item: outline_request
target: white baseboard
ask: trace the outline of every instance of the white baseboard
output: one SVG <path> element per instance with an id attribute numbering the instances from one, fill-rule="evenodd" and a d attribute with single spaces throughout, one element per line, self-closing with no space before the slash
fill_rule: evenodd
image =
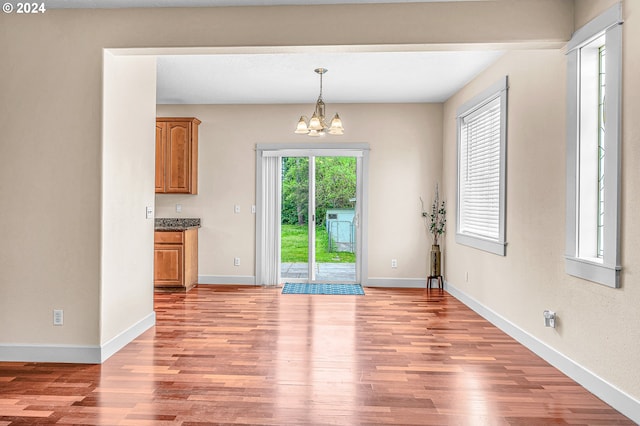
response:
<path id="1" fill-rule="evenodd" d="M 99 364 L 101 359 L 99 346 L 61 345 L 37 345 L 2 344 L 0 347 L 0 361 L 5 362 L 44 362 L 67 363 Z"/>
<path id="2" fill-rule="evenodd" d="M 0 345 L 0 361 L 7 362 L 46 362 L 92 364 L 100 364 L 137 337 L 145 331 L 155 325 L 155 312 L 153 312 L 120 334 L 101 346 L 63 345 L 46 345 L 28 344 L 24 345 L 16 344 L 4 344 Z"/>
<path id="3" fill-rule="evenodd" d="M 114 354 L 136 338 L 147 330 L 155 325 L 156 321 L 156 317 L 155 312 L 151 312 L 151 313 L 121 333 L 102 345 L 101 352 L 100 363 L 105 361 Z"/>
<path id="4" fill-rule="evenodd" d="M 381 277 L 379 278 L 368 278 L 362 282 L 362 286 L 379 287 L 402 288 L 426 288 L 426 278 L 387 278 Z M 255 280 L 255 276 L 222 276 L 200 275 L 198 278 L 198 285 L 205 285 L 209 284 L 222 285 L 256 285 Z"/>
<path id="5" fill-rule="evenodd" d="M 640 401 L 634 398 L 626 393 L 546 344 L 509 321 L 494 311 L 485 306 L 472 297 L 446 281 L 445 290 L 484 318 L 578 383 L 605 402 L 640 425 Z"/>
<path id="6" fill-rule="evenodd" d="M 237 285 L 255 285 L 256 276 L 221 276 L 199 275 L 198 278 L 198 285 L 214 284 L 218 285 L 222 284 Z"/>
<path id="7" fill-rule="evenodd" d="M 369 277 L 366 281 L 362 283 L 363 286 L 376 287 L 399 288 L 426 288 L 426 278 L 383 278 L 385 277 L 373 278 Z"/>

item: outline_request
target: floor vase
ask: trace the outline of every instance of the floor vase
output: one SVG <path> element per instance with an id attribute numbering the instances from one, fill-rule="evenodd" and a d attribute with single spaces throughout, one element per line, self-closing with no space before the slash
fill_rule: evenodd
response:
<path id="1" fill-rule="evenodd" d="M 430 258 L 430 270 L 429 277 L 437 277 L 442 275 L 441 270 L 441 253 L 439 245 L 435 244 L 431 247 Z"/>

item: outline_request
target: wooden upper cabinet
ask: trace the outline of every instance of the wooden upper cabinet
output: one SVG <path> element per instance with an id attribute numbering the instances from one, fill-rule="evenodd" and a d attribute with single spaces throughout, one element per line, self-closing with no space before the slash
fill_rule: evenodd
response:
<path id="1" fill-rule="evenodd" d="M 198 126 L 201 122 L 197 118 L 189 117 L 164 117 L 156 119 L 156 193 L 174 193 L 197 194 L 198 150 Z"/>

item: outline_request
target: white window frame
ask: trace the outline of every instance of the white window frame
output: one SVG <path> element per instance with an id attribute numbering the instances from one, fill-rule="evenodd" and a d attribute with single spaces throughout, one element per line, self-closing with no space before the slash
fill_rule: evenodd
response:
<path id="1" fill-rule="evenodd" d="M 507 103 L 508 77 L 505 76 L 482 92 L 459 107 L 457 113 L 457 187 L 456 242 L 502 256 L 506 256 L 506 178 L 507 138 Z M 464 119 L 496 99 L 500 99 L 500 147 L 499 180 L 498 237 L 494 239 L 466 232 L 461 226 L 461 211 L 462 201 L 460 173 L 463 169 L 461 154 L 461 135 Z"/>
<path id="2" fill-rule="evenodd" d="M 622 43 L 622 12 L 620 4 L 616 4 L 575 32 L 567 46 L 567 99 L 566 216 L 566 240 L 565 269 L 566 273 L 583 279 L 615 288 L 620 287 L 620 195 L 621 169 L 620 165 L 621 123 Z M 604 196 L 605 202 L 603 226 L 603 253 L 601 257 L 583 248 L 594 246 L 580 241 L 588 238 L 586 232 L 596 232 L 581 229 L 581 212 L 583 224 L 589 221 L 583 218 L 594 214 L 590 211 L 585 211 L 587 203 L 581 204 L 581 193 L 580 182 L 585 180 L 584 171 L 581 177 L 581 140 L 586 141 L 588 137 L 581 121 L 587 112 L 581 110 L 581 66 L 587 58 L 588 53 L 581 50 L 592 48 L 593 41 L 605 36 L 606 62 L 605 84 L 606 88 L 605 108 L 607 117 L 604 141 L 605 152 L 604 163 Z M 597 178 L 597 172 L 593 177 Z"/>

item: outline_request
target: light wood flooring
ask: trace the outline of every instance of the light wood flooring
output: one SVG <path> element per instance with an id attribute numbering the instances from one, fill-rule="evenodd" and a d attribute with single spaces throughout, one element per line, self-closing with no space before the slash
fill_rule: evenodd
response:
<path id="1" fill-rule="evenodd" d="M 281 289 L 243 286 L 199 286 L 185 294 L 156 293 L 157 324 L 101 365 L 26 363 L 0 363 L 0 426 L 29 424 L 150 425 L 260 424 L 266 425 L 633 425 L 630 421 L 447 294 L 438 290 L 365 288 L 366 296 L 281 295 Z"/>

